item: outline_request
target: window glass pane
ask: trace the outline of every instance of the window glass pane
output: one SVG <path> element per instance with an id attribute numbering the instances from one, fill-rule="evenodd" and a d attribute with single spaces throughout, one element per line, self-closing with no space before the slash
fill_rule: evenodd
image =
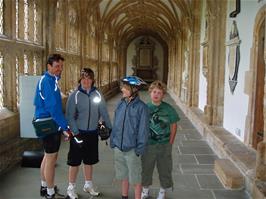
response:
<path id="1" fill-rule="evenodd" d="M 29 22 L 28 24 L 29 20 L 29 7 L 28 0 L 24 0 L 24 39 L 27 40 L 29 39 Z"/>
<path id="2" fill-rule="evenodd" d="M 0 0 L 0 34 L 4 34 L 4 2 L 3 1 L 5 0 Z"/>

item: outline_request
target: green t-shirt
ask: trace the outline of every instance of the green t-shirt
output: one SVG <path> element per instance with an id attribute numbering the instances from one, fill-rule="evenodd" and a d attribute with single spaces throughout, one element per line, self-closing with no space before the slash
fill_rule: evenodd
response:
<path id="1" fill-rule="evenodd" d="M 162 101 L 160 105 L 158 106 L 155 105 L 151 102 L 147 103 L 148 106 L 150 110 L 150 123 L 149 121 L 150 129 L 149 139 L 148 143 L 151 144 L 164 143 L 168 143 L 170 139 L 170 125 L 180 120 L 180 119 L 176 111 L 171 105 L 167 103 Z"/>

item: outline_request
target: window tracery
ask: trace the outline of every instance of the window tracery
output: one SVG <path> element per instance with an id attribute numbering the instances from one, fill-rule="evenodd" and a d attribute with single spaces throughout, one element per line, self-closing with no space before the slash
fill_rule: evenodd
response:
<path id="1" fill-rule="evenodd" d="M 63 0 L 59 0 L 57 1 L 56 12 L 56 28 L 57 26 L 56 31 L 55 37 L 56 35 L 55 45 L 58 50 L 64 50 L 65 48 L 65 33 L 66 35 L 65 28 L 65 8 Z"/>
<path id="2" fill-rule="evenodd" d="M 75 3 L 71 3 L 69 9 L 68 16 L 69 30 L 68 28 L 69 34 L 69 39 L 68 37 L 69 45 L 69 51 L 74 53 L 78 53 L 79 51 L 79 45 L 78 28 L 78 18 L 77 11 L 74 5 L 73 4 Z"/>

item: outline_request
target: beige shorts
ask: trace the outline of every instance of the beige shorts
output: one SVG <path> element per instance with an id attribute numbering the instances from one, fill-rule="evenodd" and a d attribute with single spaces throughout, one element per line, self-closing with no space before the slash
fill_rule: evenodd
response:
<path id="1" fill-rule="evenodd" d="M 141 157 L 136 155 L 135 150 L 133 149 L 127 152 L 123 152 L 116 148 L 114 148 L 114 161 L 116 177 L 119 180 L 123 180 L 128 179 L 130 184 L 134 185 L 137 184 L 141 184 L 141 174 L 142 170 L 141 163 Z"/>

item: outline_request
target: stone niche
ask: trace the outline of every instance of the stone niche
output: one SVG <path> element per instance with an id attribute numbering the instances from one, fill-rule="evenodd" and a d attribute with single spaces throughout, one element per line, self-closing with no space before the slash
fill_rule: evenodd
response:
<path id="1" fill-rule="evenodd" d="M 135 43 L 136 49 L 136 54 L 133 58 L 132 62 L 133 66 L 132 68 L 134 72 L 133 76 L 134 75 L 136 75 L 143 79 L 143 80 L 147 82 L 151 82 L 157 79 L 157 75 L 156 73 L 158 62 L 158 60 L 156 56 L 154 56 L 155 46 L 155 44 L 149 37 L 145 36 Z"/>

